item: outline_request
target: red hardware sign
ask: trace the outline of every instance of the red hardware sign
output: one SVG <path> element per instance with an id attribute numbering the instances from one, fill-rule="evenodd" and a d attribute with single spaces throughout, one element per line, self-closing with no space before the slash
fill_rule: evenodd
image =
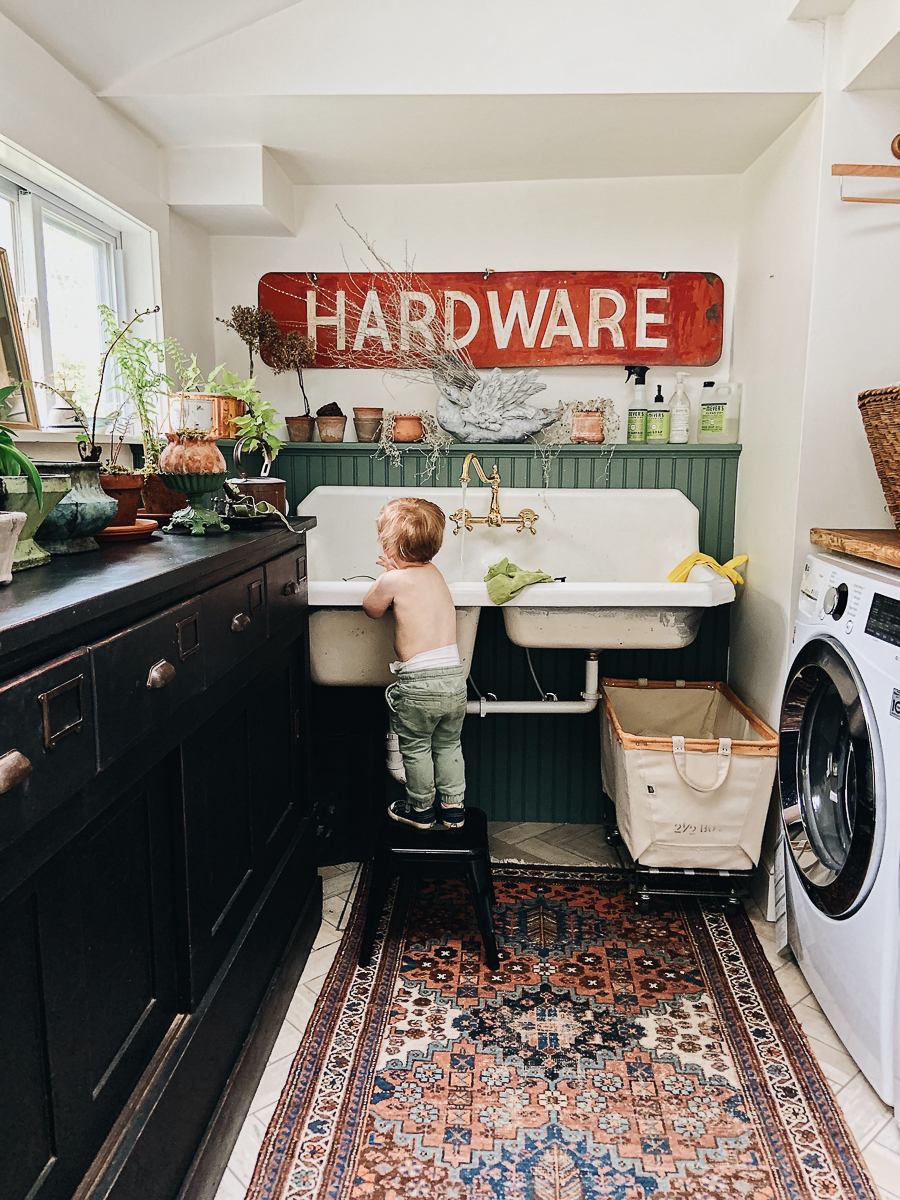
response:
<path id="1" fill-rule="evenodd" d="M 317 342 L 316 367 L 403 365 L 404 352 L 415 344 L 441 353 L 455 345 L 465 349 L 475 367 L 525 367 L 621 364 L 710 366 L 720 359 L 723 341 L 723 282 L 716 274 L 693 272 L 620 272 L 610 271 L 526 272 L 421 273 L 407 278 L 385 273 L 361 274 L 268 273 L 258 281 L 259 306 L 272 311 L 281 330 L 296 329 Z M 396 354 L 396 365 L 385 361 Z"/>

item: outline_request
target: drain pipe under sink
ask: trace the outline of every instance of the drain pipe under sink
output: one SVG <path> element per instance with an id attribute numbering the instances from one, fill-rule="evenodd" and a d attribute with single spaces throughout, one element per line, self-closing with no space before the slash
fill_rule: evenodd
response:
<path id="1" fill-rule="evenodd" d="M 592 712 L 597 706 L 599 699 L 598 685 L 599 679 L 599 652 L 590 652 L 585 659 L 585 687 L 580 701 L 541 700 L 537 701 L 509 701 L 481 699 L 467 702 L 467 713 L 485 716 L 494 713 L 554 715 L 585 714 Z M 406 784 L 406 775 L 397 735 L 389 728 L 386 740 L 386 766 L 390 775 L 401 784 Z"/>
<path id="2" fill-rule="evenodd" d="M 593 651 L 588 654 L 585 661 L 585 683 L 581 701 L 540 700 L 534 701 L 513 701 L 480 699 L 467 702 L 467 713 L 480 715 L 482 717 L 492 714 L 530 714 L 547 715 L 586 714 L 592 712 L 597 706 L 599 699 L 598 683 L 599 679 L 599 652 Z"/>

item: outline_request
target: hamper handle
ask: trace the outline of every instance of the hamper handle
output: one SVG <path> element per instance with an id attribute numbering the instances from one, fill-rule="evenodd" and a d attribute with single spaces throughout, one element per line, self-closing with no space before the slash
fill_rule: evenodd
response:
<path id="1" fill-rule="evenodd" d="M 717 790 L 725 780 L 730 768 L 732 743 L 730 738 L 719 738 L 717 756 L 718 760 L 716 781 L 710 786 L 699 785 L 688 778 L 687 769 L 687 758 L 684 746 L 684 737 L 677 736 L 672 738 L 674 762 L 679 775 L 684 782 L 695 791 L 705 793 Z"/>

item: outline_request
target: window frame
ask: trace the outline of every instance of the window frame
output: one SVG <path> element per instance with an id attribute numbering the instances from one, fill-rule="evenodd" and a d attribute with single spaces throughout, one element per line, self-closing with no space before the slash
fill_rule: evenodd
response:
<path id="1" fill-rule="evenodd" d="M 125 300 L 122 232 L 15 172 L 4 164 L 0 164 L 0 193 L 13 202 L 13 230 L 15 246 L 9 256 L 31 374 L 34 379 L 49 383 L 53 378 L 53 358 L 44 243 L 44 222 L 46 218 L 108 247 L 106 278 L 107 303 L 119 320 Z M 47 417 L 54 404 L 51 394 L 38 387 L 35 391 L 40 429 L 61 429 L 48 424 Z"/>

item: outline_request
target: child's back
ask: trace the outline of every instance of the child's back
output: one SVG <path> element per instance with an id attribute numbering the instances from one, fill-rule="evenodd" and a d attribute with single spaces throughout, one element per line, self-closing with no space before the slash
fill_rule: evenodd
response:
<path id="1" fill-rule="evenodd" d="M 367 597 L 367 611 L 376 606 L 371 601 L 387 601 L 392 605 L 395 619 L 395 646 L 399 658 L 405 661 L 424 652 L 456 644 L 456 621 L 455 610 L 448 586 L 438 568 L 431 562 L 423 564 L 410 564 L 402 569 L 390 568 L 378 581 Z"/>

